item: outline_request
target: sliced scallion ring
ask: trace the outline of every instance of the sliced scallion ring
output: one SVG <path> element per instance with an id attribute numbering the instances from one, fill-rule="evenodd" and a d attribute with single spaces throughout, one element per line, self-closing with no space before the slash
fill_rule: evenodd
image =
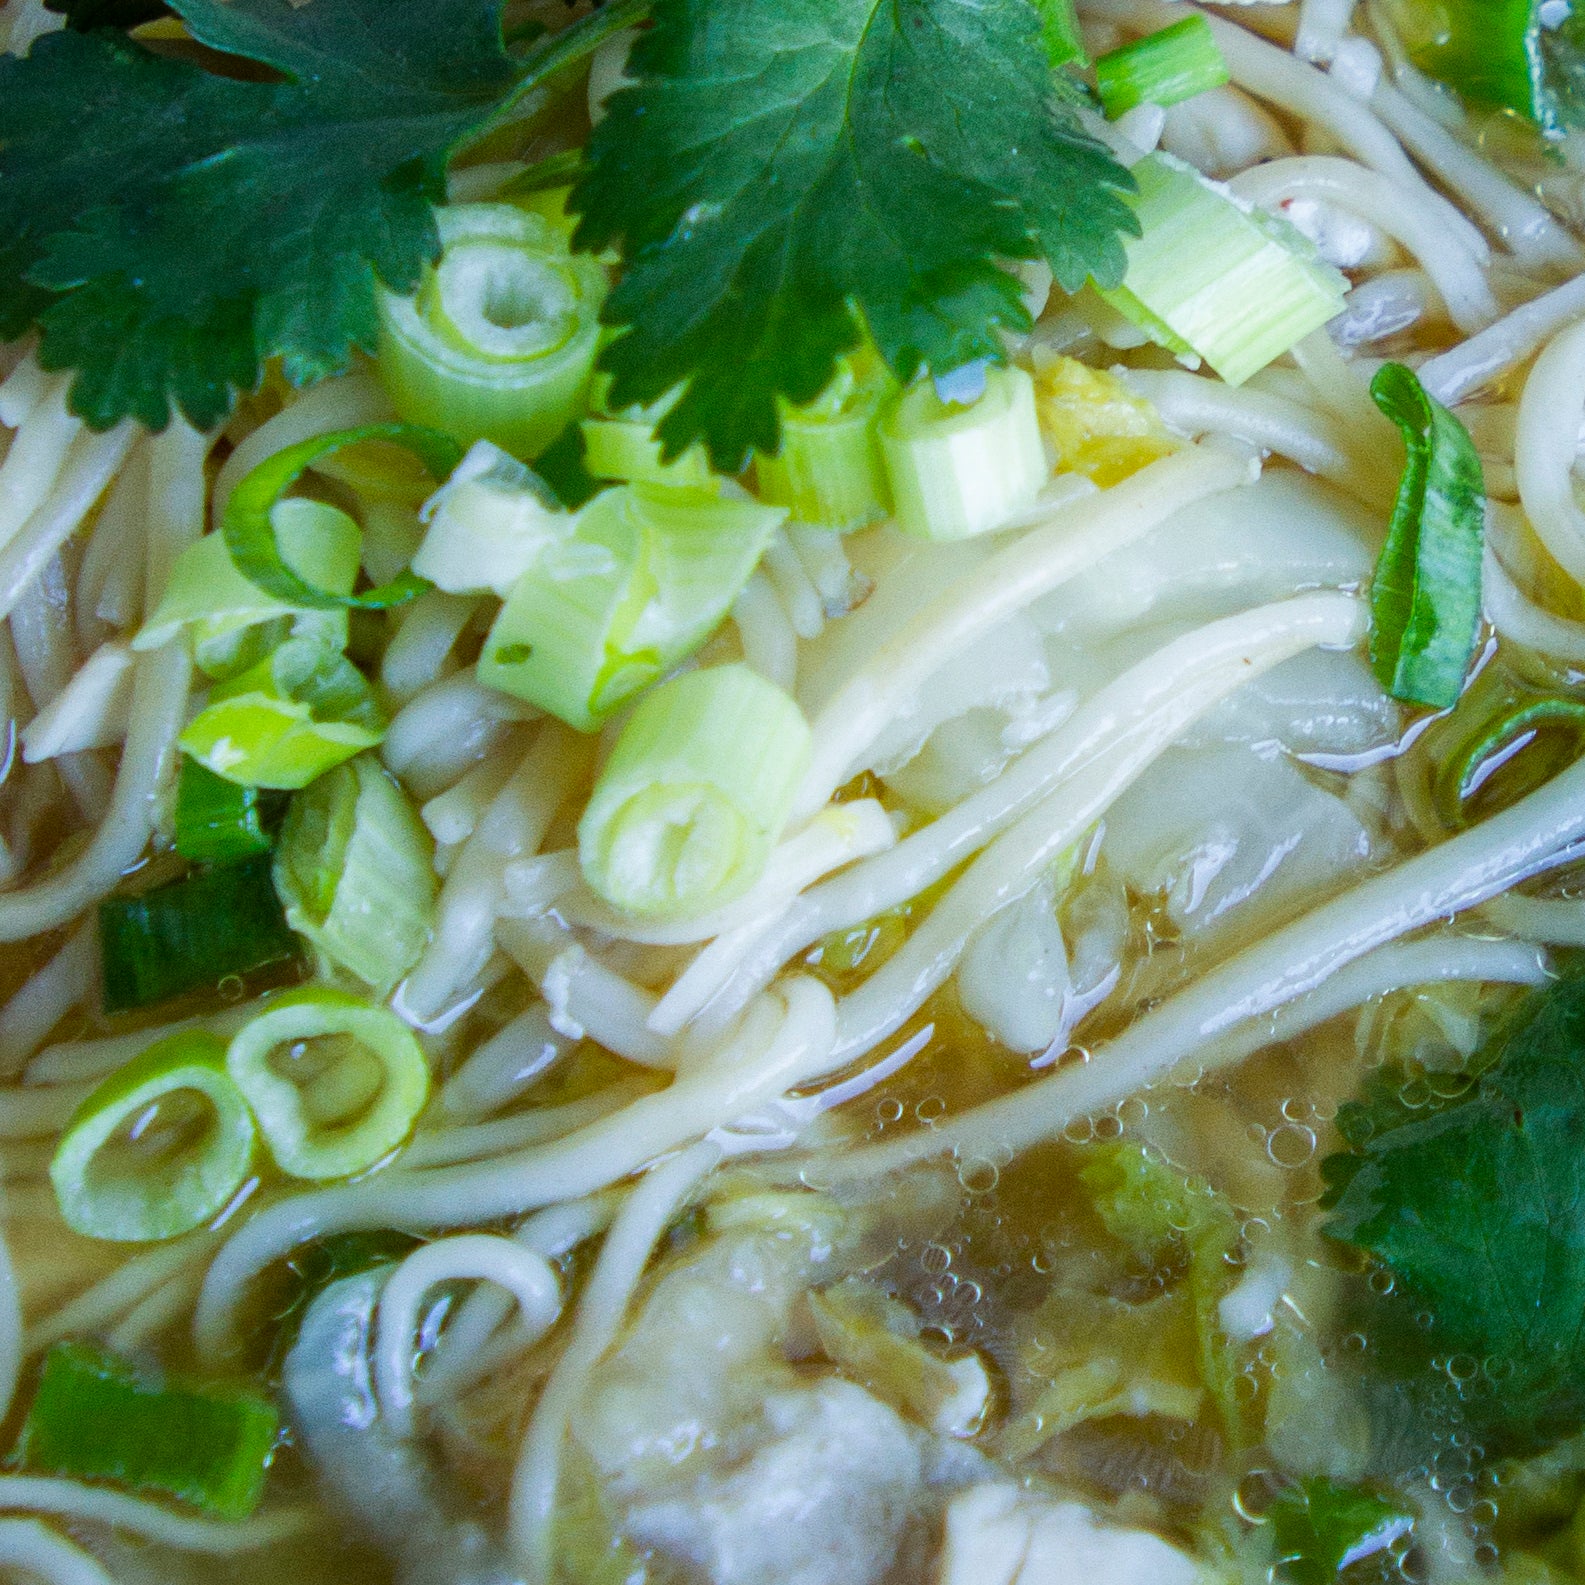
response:
<path id="1" fill-rule="evenodd" d="M 1585 703 L 1562 697 L 1550 696 L 1522 702 L 1487 722 L 1457 747 L 1438 770 L 1434 789 L 1438 813 L 1450 828 L 1458 829 L 1474 823 L 1482 815 L 1472 806 L 1496 790 L 1493 781 L 1522 753 L 1543 737 L 1563 737 L 1565 741 L 1535 755 L 1534 773 L 1521 778 L 1520 795 L 1541 784 L 1574 759 L 1585 740 Z M 1512 785 L 1506 788 L 1510 798 L 1515 795 Z"/>
<path id="2" fill-rule="evenodd" d="M 361 443 L 384 442 L 400 446 L 418 458 L 436 481 L 445 481 L 461 459 L 463 451 L 451 437 L 437 430 L 406 423 L 378 423 L 316 436 L 281 450 L 258 465 L 237 484 L 227 504 L 220 528 L 235 567 L 260 589 L 291 606 L 324 610 L 381 610 L 406 603 L 427 589 L 429 584 L 407 570 L 375 589 L 359 594 L 342 593 L 307 581 L 283 557 L 271 513 L 304 471 L 319 460 Z"/>
<path id="3" fill-rule="evenodd" d="M 204 1031 L 187 1030 L 159 1041 L 101 1084 L 78 1108 L 51 1161 L 50 1174 L 63 1219 L 77 1232 L 106 1241 L 137 1242 L 169 1239 L 205 1224 L 221 1212 L 243 1184 L 252 1161 L 257 1131 L 243 1094 L 227 1073 L 224 1042 Z"/>
<path id="4" fill-rule="evenodd" d="M 428 1098 L 430 1081 L 427 1061 L 412 1031 L 391 1011 L 328 988 L 312 988 L 283 995 L 236 1033 L 225 1056 L 227 1071 L 250 1103 L 267 1146 L 278 1167 L 290 1177 L 319 1180 L 351 1176 L 372 1167 L 403 1143 Z"/>

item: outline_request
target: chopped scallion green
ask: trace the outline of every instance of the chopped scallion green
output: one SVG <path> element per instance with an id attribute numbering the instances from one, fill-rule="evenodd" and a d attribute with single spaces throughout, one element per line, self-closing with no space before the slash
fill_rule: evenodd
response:
<path id="1" fill-rule="evenodd" d="M 346 593 L 303 576 L 286 557 L 276 529 L 276 507 L 307 468 L 348 448 L 376 442 L 400 447 L 414 455 L 437 482 L 449 477 L 461 459 L 461 451 L 448 434 L 406 423 L 372 424 L 315 436 L 281 450 L 258 465 L 236 485 L 223 513 L 221 531 L 235 567 L 260 589 L 290 607 L 326 611 L 386 609 L 407 602 L 428 587 L 421 579 L 406 570 L 384 585 L 360 594 Z"/>
<path id="2" fill-rule="evenodd" d="M 289 639 L 249 670 L 211 690 L 210 701 L 180 736 L 180 747 L 214 774 L 246 785 L 291 790 L 305 786 L 331 767 L 382 741 L 386 723 L 364 676 L 348 659 L 307 639 Z"/>
<path id="3" fill-rule="evenodd" d="M 1106 115 L 1113 120 L 1142 103 L 1170 106 L 1229 81 L 1229 71 L 1205 17 L 1197 14 L 1098 57 L 1095 63 L 1097 86 Z"/>
<path id="4" fill-rule="evenodd" d="M 423 510 L 429 526 L 413 562 L 413 570 L 442 590 L 455 593 L 495 592 L 503 596 L 545 549 L 571 535 L 573 518 L 532 470 L 488 441 L 479 441 Z"/>
<path id="5" fill-rule="evenodd" d="M 390 1010 L 328 988 L 317 987 L 284 994 L 235 1034 L 226 1055 L 227 1069 L 250 1103 L 267 1146 L 278 1167 L 289 1176 L 313 1180 L 352 1176 L 375 1165 L 402 1144 L 429 1095 L 429 1067 L 410 1028 Z"/>
<path id="6" fill-rule="evenodd" d="M 23 1467 L 75 1479 L 112 1481 L 134 1490 L 161 1492 L 222 1519 L 239 1520 L 251 1515 L 260 1501 L 279 1431 L 278 1412 L 264 1396 L 250 1389 L 181 1383 L 137 1367 L 125 1359 L 87 1343 L 68 1340 L 49 1350 L 17 1453 Z"/>
<path id="7" fill-rule="evenodd" d="M 1436 708 L 1454 705 L 1463 687 L 1480 623 L 1485 494 L 1482 468 L 1470 436 L 1458 419 L 1429 396 L 1414 373 L 1401 364 L 1387 363 L 1376 374 L 1370 387 L 1378 406 L 1402 431 L 1408 453 L 1386 543 L 1377 564 L 1371 591 L 1371 660 L 1381 685 L 1395 698 Z"/>
<path id="8" fill-rule="evenodd" d="M 480 681 L 525 699 L 581 730 L 593 730 L 609 713 L 691 653 L 726 616 L 786 512 L 742 497 L 634 484 L 605 491 L 580 510 L 572 539 L 548 552 L 517 582 L 486 640 L 477 668 Z"/>
<path id="9" fill-rule="evenodd" d="M 781 416 L 781 444 L 776 456 L 758 456 L 755 466 L 757 487 L 763 500 L 788 508 L 793 520 L 845 533 L 888 516 L 892 500 L 878 433 L 880 407 L 896 386 L 880 360 L 872 357 L 861 366 L 852 357 L 841 364 L 836 378 L 815 402 L 799 409 L 784 406 Z"/>
<path id="10" fill-rule="evenodd" d="M 1033 504 L 1048 476 L 1031 377 L 1019 367 L 987 368 L 983 393 L 966 405 L 942 400 L 933 382 L 921 381 L 893 400 L 881 415 L 879 436 L 898 522 L 905 531 L 931 540 L 957 540 L 996 530 Z"/>
<path id="11" fill-rule="evenodd" d="M 468 445 L 485 438 L 523 459 L 542 451 L 584 407 L 600 342 L 599 311 L 609 287 L 605 271 L 591 256 L 569 252 L 564 233 L 541 216 L 509 203 L 456 205 L 436 212 L 443 254 L 410 298 L 380 290 L 379 371 L 398 411 L 411 420 L 445 431 Z"/>
<path id="12" fill-rule="evenodd" d="M 178 777 L 174 840 L 178 855 L 197 862 L 223 862 L 269 851 L 274 841 L 266 825 L 266 807 L 259 790 L 217 776 L 191 757 L 183 755 Z"/>
<path id="13" fill-rule="evenodd" d="M 213 1220 L 238 1193 L 252 1162 L 256 1128 L 243 1096 L 226 1072 L 224 1043 L 206 1031 L 188 1030 L 163 1038 L 98 1086 L 81 1105 L 62 1137 L 49 1169 L 62 1217 L 77 1233 L 120 1243 L 173 1238 Z"/>
<path id="14" fill-rule="evenodd" d="M 202 870 L 135 896 L 112 896 L 99 905 L 99 922 L 105 1011 L 116 1012 L 156 1004 L 194 990 L 211 989 L 227 978 L 294 961 L 300 953 L 297 938 L 287 924 L 272 883 L 267 854 Z"/>
<path id="15" fill-rule="evenodd" d="M 759 877 L 784 824 L 809 755 L 810 731 L 795 701 L 744 665 L 731 665 L 685 673 L 651 690 L 639 701 L 606 762 L 578 827 L 580 860 L 587 884 L 613 906 L 649 917 L 684 917 L 705 912 L 743 894 Z"/>
<path id="16" fill-rule="evenodd" d="M 1188 165 L 1167 155 L 1150 155 L 1131 168 L 1139 191 L 1127 199 L 1141 221 L 1142 236 L 1123 240 L 1129 266 L 1122 286 L 1100 294 L 1129 320 L 1175 354 L 1200 358 L 1230 384 L 1238 385 L 1339 313 L 1349 283 L 1322 260 L 1309 242 L 1287 222 L 1252 208 L 1246 210 Z"/>
<path id="17" fill-rule="evenodd" d="M 269 594 L 238 570 L 222 534 L 210 534 L 188 547 L 176 562 L 159 606 L 132 642 L 135 649 L 157 648 L 185 629 L 198 667 L 212 678 L 225 679 L 255 664 L 289 633 L 315 639 L 328 648 L 343 649 L 348 639 L 347 613 L 295 605 Z M 308 499 L 287 498 L 276 502 L 269 514 L 283 558 L 310 585 L 350 595 L 358 577 L 362 537 L 353 519 L 332 506 Z"/>
<path id="18" fill-rule="evenodd" d="M 352 971 L 384 997 L 416 961 L 428 940 L 434 919 L 436 883 L 432 840 L 401 789 L 373 756 L 366 754 L 328 772 L 293 798 L 282 832 L 274 873 L 288 922 L 336 965 Z"/>

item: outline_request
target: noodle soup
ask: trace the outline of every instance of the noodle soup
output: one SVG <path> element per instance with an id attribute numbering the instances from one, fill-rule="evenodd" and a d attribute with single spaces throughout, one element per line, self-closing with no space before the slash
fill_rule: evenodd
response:
<path id="1" fill-rule="evenodd" d="M 1585 410 L 1580 34 L 1567 9 L 1316 0 L 1201 9 L 1154 0 L 510 3 L 91 6 L 8 0 L 0 38 L 0 685 L 11 733 L 0 787 L 1 1573 L 68 1584 L 375 1580 L 412 1585 L 1359 1585 L 1556 1585 L 1585 1576 L 1584 979 L 1585 526 L 1572 477 Z"/>

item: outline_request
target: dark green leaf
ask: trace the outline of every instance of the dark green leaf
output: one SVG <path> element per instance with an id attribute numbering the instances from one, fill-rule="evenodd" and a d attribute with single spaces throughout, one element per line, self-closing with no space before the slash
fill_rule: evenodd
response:
<path id="1" fill-rule="evenodd" d="M 47 10 L 66 17 L 68 27 L 78 31 L 87 31 L 100 28 L 129 29 L 169 14 L 168 7 L 160 0 L 44 0 Z"/>
<path id="2" fill-rule="evenodd" d="M 1320 1477 L 1282 1491 L 1268 1510 L 1278 1578 L 1296 1585 L 1330 1585 L 1344 1566 L 1384 1549 L 1411 1527 L 1413 1518 L 1404 1507 L 1364 1487 L 1344 1487 Z"/>
<path id="3" fill-rule="evenodd" d="M 132 414 L 159 428 L 175 404 L 202 426 L 229 409 L 234 389 L 253 385 L 261 359 L 279 354 L 289 378 L 302 384 L 346 368 L 353 349 L 374 345 L 374 278 L 408 290 L 438 247 L 431 205 L 443 197 L 447 153 L 497 110 L 518 72 L 501 46 L 498 0 L 339 0 L 304 6 L 285 0 L 177 0 L 175 8 L 201 43 L 277 70 L 283 82 L 241 81 L 155 54 L 113 32 L 65 33 L 40 39 L 25 59 L 0 58 L 0 237 L 0 317 L 9 325 L 42 306 L 34 287 L 58 296 L 42 313 L 42 363 L 80 369 L 73 406 L 98 425 Z"/>
<path id="4" fill-rule="evenodd" d="M 1430 398 L 1410 369 L 1390 362 L 1379 369 L 1370 387 L 1378 406 L 1402 431 L 1408 453 L 1389 532 L 1371 584 L 1371 659 L 1383 687 L 1397 699 L 1446 709 L 1459 699 L 1479 624 L 1485 490 L 1480 462 L 1467 432 L 1453 415 Z"/>
<path id="5" fill-rule="evenodd" d="M 625 329 L 602 358 L 614 375 L 613 406 L 652 402 L 683 381 L 689 386 L 659 426 L 669 456 L 704 437 L 717 467 L 736 472 L 753 448 L 773 452 L 778 442 L 777 398 L 810 402 L 866 327 L 900 379 L 1003 354 L 998 328 L 1027 326 L 1018 281 L 995 260 L 1044 256 L 1063 285 L 1074 290 L 1090 275 L 1116 285 L 1125 267 L 1118 233 L 1138 228 L 1120 195 L 1130 178 L 1079 126 L 1048 66 L 1041 33 L 1051 11 L 1016 0 L 656 0 L 653 27 L 638 39 L 628 65 L 638 84 L 614 95 L 589 145 L 590 168 L 573 192 L 580 247 L 621 246 L 627 271 L 606 305 L 606 318 Z"/>
<path id="6" fill-rule="evenodd" d="M 223 979 L 298 960 L 300 941 L 287 925 L 273 884 L 268 854 L 200 871 L 137 896 L 107 898 L 98 908 L 105 1011 L 116 1012 L 156 1004 L 194 990 L 213 990 Z"/>
<path id="7" fill-rule="evenodd" d="M 1346 1171 L 1327 1163 L 1337 1200 L 1327 1233 L 1374 1255 L 1395 1278 L 1392 1297 L 1379 1303 L 1369 1328 L 1380 1364 L 1425 1391 L 1440 1385 L 1459 1394 L 1459 1415 L 1497 1445 L 1523 1451 L 1585 1423 L 1585 977 L 1575 976 L 1535 996 L 1475 1060 L 1484 1075 L 1464 1098 L 1411 1122 L 1400 1122 L 1380 1095 L 1371 1099 L 1369 1138 L 1363 1112 L 1344 1118 L 1345 1132 L 1359 1143 Z"/>

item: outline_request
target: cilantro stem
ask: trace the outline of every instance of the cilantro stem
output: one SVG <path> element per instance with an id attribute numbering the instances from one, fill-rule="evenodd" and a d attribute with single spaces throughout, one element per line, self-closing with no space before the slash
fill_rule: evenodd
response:
<path id="1" fill-rule="evenodd" d="M 613 35 L 647 18 L 653 0 L 608 0 L 605 4 L 559 32 L 546 38 L 524 58 L 522 75 L 517 84 L 484 125 L 474 135 L 475 139 L 514 117 L 515 112 L 529 94 L 566 69 L 585 60 Z"/>

